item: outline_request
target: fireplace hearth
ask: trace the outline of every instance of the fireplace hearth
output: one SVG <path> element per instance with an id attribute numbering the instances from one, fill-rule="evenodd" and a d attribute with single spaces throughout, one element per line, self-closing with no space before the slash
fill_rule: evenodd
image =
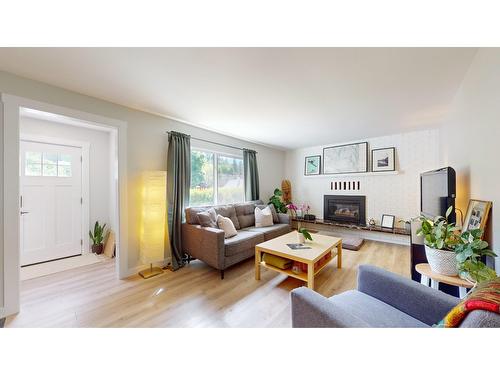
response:
<path id="1" fill-rule="evenodd" d="M 351 224 L 359 226 L 366 226 L 366 196 L 346 195 L 324 195 L 324 214 L 323 219 L 326 221 L 337 222 L 347 224 Z"/>

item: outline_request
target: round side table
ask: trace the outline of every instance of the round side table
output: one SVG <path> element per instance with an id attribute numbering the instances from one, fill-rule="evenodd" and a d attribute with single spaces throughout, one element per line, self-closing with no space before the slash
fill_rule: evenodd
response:
<path id="1" fill-rule="evenodd" d="M 415 268 L 418 273 L 421 274 L 421 284 L 429 286 L 429 282 L 431 288 L 438 290 L 439 288 L 439 283 L 444 283 L 450 285 L 459 287 L 459 294 L 461 299 L 465 298 L 467 294 L 467 289 L 474 287 L 474 284 L 457 276 L 449 276 L 438 274 L 432 271 L 428 263 L 416 264 Z"/>

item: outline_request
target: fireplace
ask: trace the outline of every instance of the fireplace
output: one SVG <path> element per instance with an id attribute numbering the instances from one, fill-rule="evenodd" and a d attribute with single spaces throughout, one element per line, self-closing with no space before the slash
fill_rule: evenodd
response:
<path id="1" fill-rule="evenodd" d="M 361 226 L 366 226 L 365 206 L 366 196 L 346 195 L 324 195 L 324 220 Z"/>

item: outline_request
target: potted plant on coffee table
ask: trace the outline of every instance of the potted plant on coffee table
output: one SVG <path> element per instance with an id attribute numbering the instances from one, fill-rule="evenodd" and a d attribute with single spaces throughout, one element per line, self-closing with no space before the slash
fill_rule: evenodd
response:
<path id="1" fill-rule="evenodd" d="M 299 227 L 297 231 L 298 240 L 300 244 L 304 244 L 306 240 L 312 241 L 313 240 L 311 235 L 309 231 L 305 228 L 301 228 Z"/>
<path id="2" fill-rule="evenodd" d="M 97 220 L 94 226 L 94 231 L 89 230 L 89 236 L 93 243 L 92 246 L 92 252 L 97 254 L 101 254 L 103 251 L 104 232 L 106 225 L 107 224 L 105 224 L 101 226 Z"/>
<path id="3" fill-rule="evenodd" d="M 460 240 L 460 229 L 453 223 L 449 223 L 448 218 L 454 207 L 449 207 L 446 213 L 445 217 L 439 216 L 432 219 L 422 216 L 420 218 L 422 225 L 421 229 L 416 233 L 424 237 L 425 250 L 428 262 L 432 271 L 442 275 L 453 276 L 458 275 L 458 266 L 456 256 L 454 249 Z"/>

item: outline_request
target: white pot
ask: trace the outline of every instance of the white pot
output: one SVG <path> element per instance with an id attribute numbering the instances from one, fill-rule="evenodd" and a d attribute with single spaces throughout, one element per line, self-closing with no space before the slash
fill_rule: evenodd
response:
<path id="1" fill-rule="evenodd" d="M 303 244 L 305 244 L 305 237 L 299 232 L 297 232 L 297 239 L 298 243 Z"/>
<path id="2" fill-rule="evenodd" d="M 431 248 L 426 245 L 425 248 L 426 256 L 429 264 L 432 271 L 439 274 L 449 276 L 454 276 L 458 275 L 456 256 L 455 252 L 453 251 L 442 250 Z"/>

